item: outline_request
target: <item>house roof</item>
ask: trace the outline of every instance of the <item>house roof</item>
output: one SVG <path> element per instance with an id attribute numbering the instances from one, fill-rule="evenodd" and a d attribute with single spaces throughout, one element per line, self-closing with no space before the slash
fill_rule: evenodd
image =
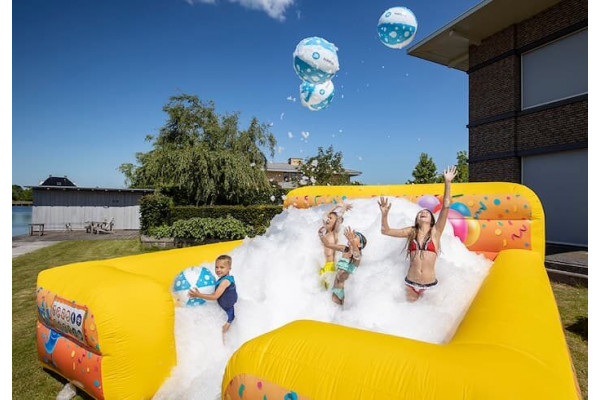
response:
<path id="1" fill-rule="evenodd" d="M 469 68 L 469 45 L 480 45 L 482 40 L 498 32 L 511 25 L 519 23 L 560 2 L 560 0 L 484 0 L 444 26 L 417 43 L 407 49 L 409 55 L 417 57 L 466 72 Z"/>
<path id="2" fill-rule="evenodd" d="M 291 165 L 287 163 L 275 162 L 270 162 L 266 164 L 266 172 L 298 172 L 298 166 Z M 345 173 L 351 176 L 357 176 L 363 173 L 360 171 L 349 169 L 344 169 Z"/>
<path id="3" fill-rule="evenodd" d="M 51 175 L 50 176 L 40 183 L 40 185 L 47 186 L 62 186 L 62 187 L 66 186 L 75 187 L 76 185 L 70 180 L 65 176 L 63 177 L 55 177 Z"/>

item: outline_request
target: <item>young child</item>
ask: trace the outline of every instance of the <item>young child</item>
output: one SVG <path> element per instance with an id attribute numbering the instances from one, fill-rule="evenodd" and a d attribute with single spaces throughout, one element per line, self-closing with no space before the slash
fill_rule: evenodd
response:
<path id="1" fill-rule="evenodd" d="M 320 269 L 320 273 L 321 279 L 325 288 L 328 288 L 328 282 L 332 281 L 336 270 L 335 265 L 335 250 L 327 246 L 330 245 L 336 245 L 338 242 L 339 231 L 343 221 L 343 217 L 344 213 L 352 208 L 352 204 L 341 204 L 334 206 L 328 211 L 323 220 L 323 226 L 319 229 L 318 233 L 324 247 L 325 262 L 324 266 Z"/>
<path id="2" fill-rule="evenodd" d="M 335 244 L 326 244 L 327 247 L 335 251 L 339 251 L 343 252 L 342 257 L 336 264 L 336 273 L 332 291 L 332 301 L 337 304 L 343 305 L 345 296 L 344 288 L 345 282 L 360 264 L 362 256 L 362 250 L 366 247 L 367 241 L 366 237 L 362 234 L 353 230 L 349 227 L 346 227 L 344 234 L 348 241 L 348 245 L 346 246 Z"/>
<path id="3" fill-rule="evenodd" d="M 218 304 L 227 313 L 227 321 L 222 328 L 224 342 L 225 335 L 235 317 L 234 310 L 234 305 L 238 298 L 234 277 L 229 274 L 231 270 L 232 262 L 232 258 L 228 255 L 219 255 L 215 261 L 215 272 L 218 278 L 216 285 L 216 291 L 212 294 L 201 294 L 198 289 L 194 288 L 189 291 L 189 296 L 209 300 L 217 300 Z"/>

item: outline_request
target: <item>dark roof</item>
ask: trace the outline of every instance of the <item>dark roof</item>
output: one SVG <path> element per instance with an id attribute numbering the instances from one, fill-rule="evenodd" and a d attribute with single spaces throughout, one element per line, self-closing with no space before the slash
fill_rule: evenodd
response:
<path id="1" fill-rule="evenodd" d="M 68 186 L 75 187 L 76 185 L 65 176 L 66 177 L 57 177 L 49 176 L 47 179 L 42 182 L 41 182 L 40 186 L 62 186 L 60 187 Z"/>
<path id="2" fill-rule="evenodd" d="M 111 192 L 132 192 L 153 193 L 156 189 L 140 188 L 114 188 L 92 187 L 87 187 L 65 186 L 51 186 L 42 185 L 38 186 L 32 186 L 31 188 L 35 190 L 44 190 L 83 191 Z"/>

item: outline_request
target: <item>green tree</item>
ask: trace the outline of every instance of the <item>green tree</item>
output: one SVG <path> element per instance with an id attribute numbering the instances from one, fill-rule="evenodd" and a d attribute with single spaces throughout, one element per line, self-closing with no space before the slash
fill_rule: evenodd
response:
<path id="1" fill-rule="evenodd" d="M 33 199 L 32 193 L 32 189 L 30 188 L 25 189 L 22 187 L 18 185 L 12 185 L 12 200 L 15 201 L 32 201 Z"/>
<path id="2" fill-rule="evenodd" d="M 427 153 L 421 153 L 419 160 L 412 173 L 414 179 L 406 181 L 409 184 L 417 184 L 434 183 L 439 182 L 440 175 L 437 172 L 437 168 L 432 158 L 427 155 Z"/>
<path id="3" fill-rule="evenodd" d="M 469 182 L 468 159 L 467 152 L 463 150 L 457 153 L 457 175 L 454 180 L 456 182 Z"/>
<path id="4" fill-rule="evenodd" d="M 271 189 L 265 173 L 266 159 L 262 149 L 267 149 L 273 157 L 276 143 L 274 135 L 270 133 L 266 124 L 260 123 L 253 117 L 247 129 L 241 131 L 238 127 L 239 113 L 221 115 L 216 114 L 214 102 L 202 103 L 196 95 L 183 94 L 170 97 L 169 103 L 162 108 L 168 116 L 166 124 L 161 128 L 157 137 L 147 135 L 146 140 L 152 142 L 152 148 L 149 152 L 136 154 L 137 165 L 130 163 L 123 163 L 118 169 L 125 175 L 127 185 L 131 187 L 153 187 L 170 196 L 179 204 L 250 204 L 265 196 Z"/>
<path id="5" fill-rule="evenodd" d="M 343 157 L 341 152 L 335 152 L 333 146 L 329 146 L 325 152 L 322 147 L 318 147 L 318 155 L 307 158 L 298 170 L 299 173 L 298 184 L 302 186 L 307 185 L 335 185 L 348 184 L 349 178 L 344 172 L 342 161 Z"/>

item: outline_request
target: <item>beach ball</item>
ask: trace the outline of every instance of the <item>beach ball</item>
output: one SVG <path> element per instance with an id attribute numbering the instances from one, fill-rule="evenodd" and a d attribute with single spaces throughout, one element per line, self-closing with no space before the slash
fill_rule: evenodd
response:
<path id="1" fill-rule="evenodd" d="M 466 219 L 467 227 L 467 235 L 464 241 L 465 246 L 470 246 L 475 243 L 478 239 L 480 235 L 481 231 L 481 226 L 479 220 L 470 219 Z"/>
<path id="2" fill-rule="evenodd" d="M 302 105 L 313 111 L 318 111 L 327 107 L 331 102 L 334 96 L 334 86 L 331 80 L 320 84 L 313 84 L 309 82 L 303 82 L 300 86 L 300 96 Z"/>
<path id="3" fill-rule="evenodd" d="M 339 64 L 335 45 L 322 38 L 316 37 L 310 37 L 299 42 L 293 54 L 293 62 L 294 68 L 297 74 L 302 80 L 315 84 L 323 83 L 331 79 L 339 69 Z"/>
<path id="4" fill-rule="evenodd" d="M 171 290 L 177 306 L 195 306 L 204 304 L 206 300 L 198 298 L 190 298 L 187 292 L 196 286 L 202 294 L 214 294 L 216 281 L 210 270 L 205 267 L 193 266 L 181 271 L 175 278 Z"/>
<path id="5" fill-rule="evenodd" d="M 459 202 L 455 202 L 450 205 L 450 209 L 453 209 L 457 211 L 461 214 L 466 217 L 470 217 L 471 215 L 470 209 L 463 203 Z"/>
<path id="6" fill-rule="evenodd" d="M 440 203 L 439 199 L 435 196 L 431 195 L 423 195 L 418 199 L 417 204 L 421 207 L 429 210 L 433 212 L 434 212 L 434 210 Z"/>
<path id="7" fill-rule="evenodd" d="M 414 13 L 409 9 L 405 7 L 394 7 L 385 11 L 380 17 L 377 28 L 379 37 L 383 44 L 391 48 L 400 49 L 412 42 L 416 34 L 418 24 Z"/>
<path id="8" fill-rule="evenodd" d="M 467 236 L 468 229 L 467 222 L 462 214 L 455 210 L 451 208 L 448 211 L 448 217 L 447 221 L 451 224 L 453 228 L 454 234 L 456 236 L 464 243 Z"/>

